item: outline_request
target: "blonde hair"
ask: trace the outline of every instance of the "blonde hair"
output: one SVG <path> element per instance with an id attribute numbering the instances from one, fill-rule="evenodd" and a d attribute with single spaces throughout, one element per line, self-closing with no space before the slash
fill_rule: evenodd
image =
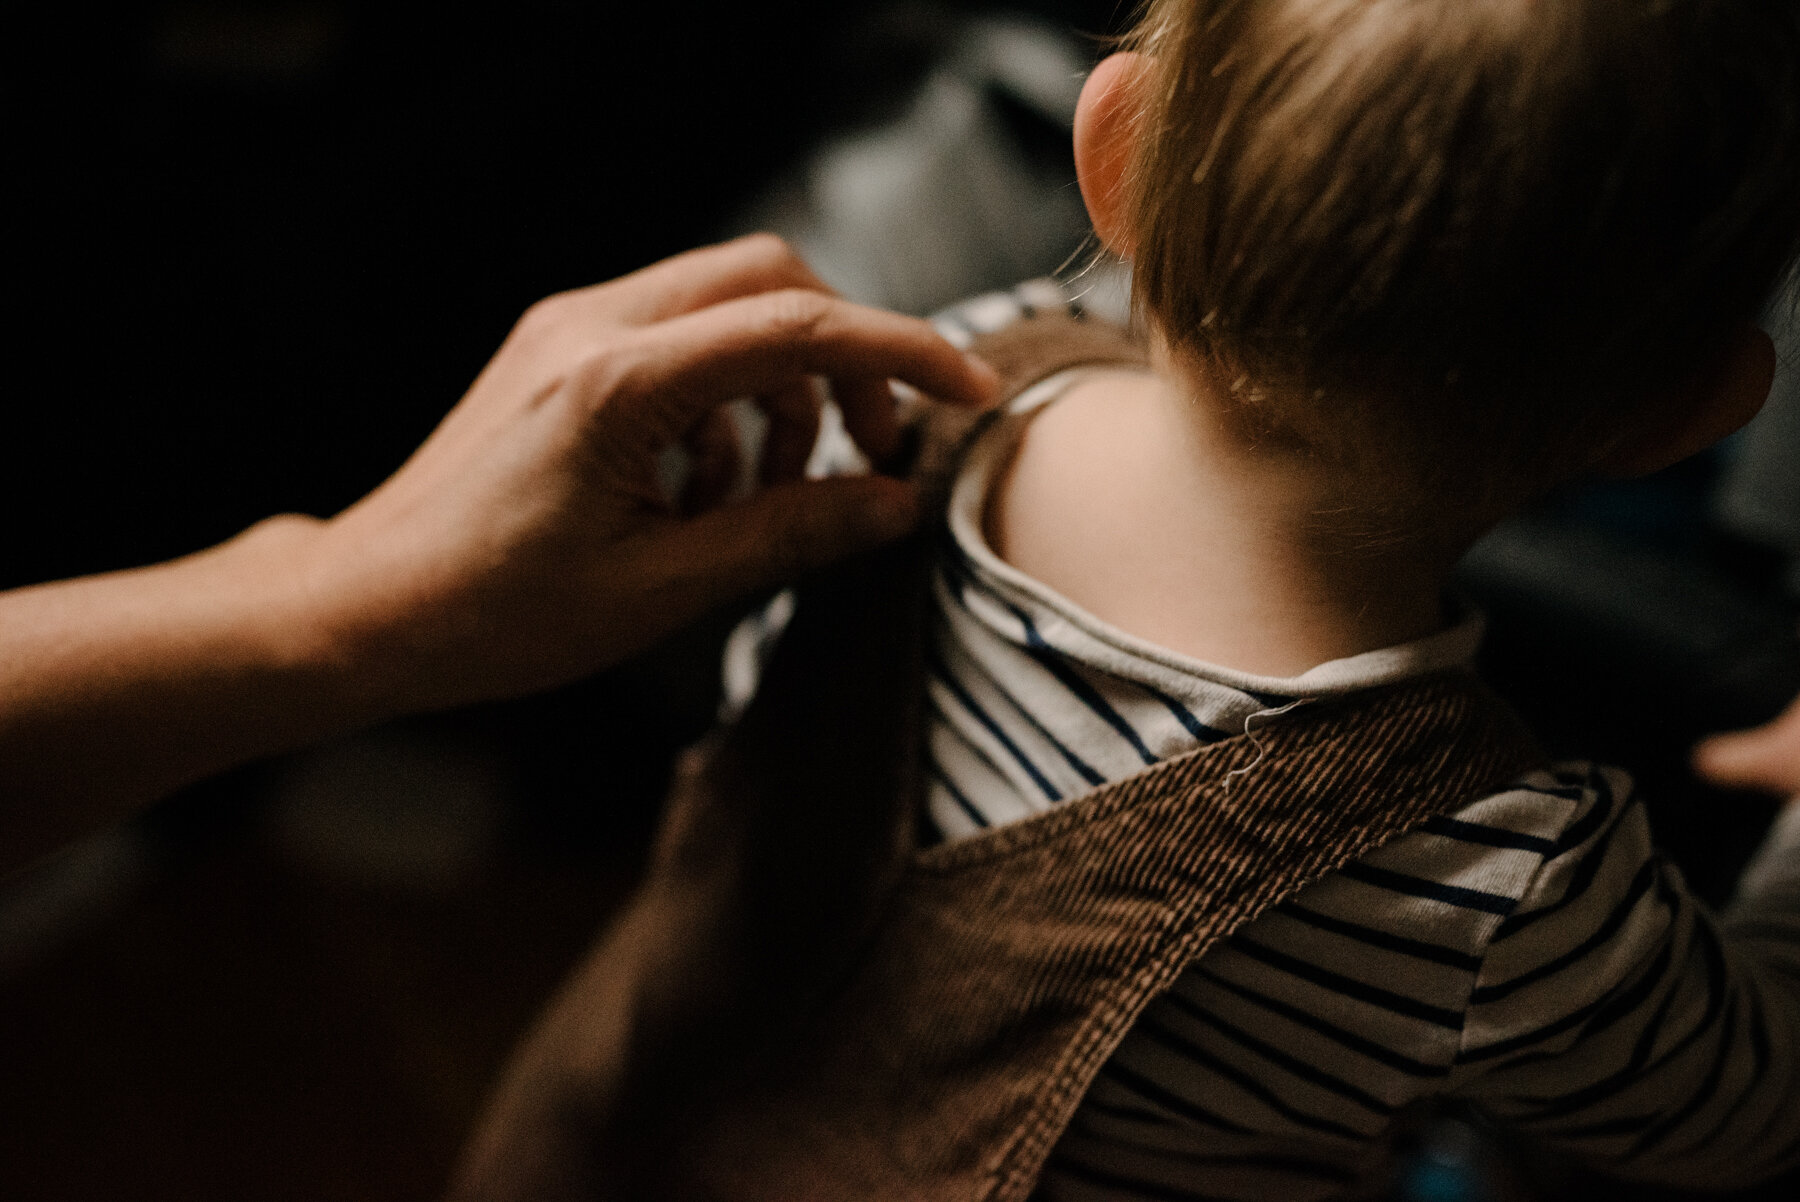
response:
<path id="1" fill-rule="evenodd" d="M 1181 357 L 1225 381 L 1240 419 L 1263 436 L 1286 435 L 1327 450 L 1339 438 L 1398 442 L 1437 492 L 1452 478 L 1536 470 L 1571 476 L 1639 405 L 1705 364 L 1737 322 L 1753 320 L 1793 254 L 1800 221 L 1800 28 L 1793 3 L 1766 0 L 1149 0 L 1125 45 L 1149 55 L 1137 145 L 1126 183 L 1137 298 Z"/>

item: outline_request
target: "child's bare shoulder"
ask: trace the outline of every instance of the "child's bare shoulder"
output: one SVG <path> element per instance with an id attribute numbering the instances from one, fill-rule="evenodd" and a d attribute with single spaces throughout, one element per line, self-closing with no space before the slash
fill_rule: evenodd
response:
<path id="1" fill-rule="evenodd" d="M 1106 607 L 1096 604 L 1107 560 L 1120 549 L 1119 526 L 1128 519 L 1158 467 L 1143 454 L 1165 444 L 1154 429 L 1159 425 L 1158 380 L 1144 372 L 1100 370 L 1076 379 L 1055 400 L 1035 412 L 990 488 L 983 527 L 990 546 L 1007 562 L 1097 613 Z"/>

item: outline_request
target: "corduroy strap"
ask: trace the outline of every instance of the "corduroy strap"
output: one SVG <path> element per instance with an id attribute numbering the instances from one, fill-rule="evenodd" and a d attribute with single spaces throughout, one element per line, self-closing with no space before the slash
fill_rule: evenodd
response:
<path id="1" fill-rule="evenodd" d="M 801 590 L 796 614 L 744 720 L 683 767 L 647 883 L 552 1012 L 512 1081 L 520 1120 L 492 1124 L 502 1149 L 465 1197 L 775 1202 L 1024 1200 L 1094 1077 L 1144 1009 L 1190 962 L 1272 905 L 1430 817 L 1488 792 L 1541 757 L 1507 710 L 1466 673 L 1447 673 L 1300 709 L 1027 820 L 953 844 L 915 850 L 927 539 L 917 538 L 839 568 Z M 1016 389 L 1076 363 L 1141 363 L 1141 354 L 1111 326 L 1043 317 L 977 344 Z M 948 411 L 927 418 L 919 462 L 922 476 L 947 480 L 976 425 Z M 545 1129 L 581 1133 L 579 1159 L 564 1141 L 534 1152 L 528 1141 Z"/>
<path id="2" fill-rule="evenodd" d="M 912 855 L 844 986 L 810 1013 L 801 1035 L 765 1059 L 761 1077 L 714 1114 L 680 1159 L 698 1167 L 693 1196 L 726 1199 L 1024 1199 L 1097 1072 L 1142 1012 L 1192 961 L 1261 913 L 1424 820 L 1496 788 L 1541 758 L 1528 736 L 1472 676 L 1456 671 L 1284 715 L 1263 731 L 1214 744 L 1025 821 Z"/>

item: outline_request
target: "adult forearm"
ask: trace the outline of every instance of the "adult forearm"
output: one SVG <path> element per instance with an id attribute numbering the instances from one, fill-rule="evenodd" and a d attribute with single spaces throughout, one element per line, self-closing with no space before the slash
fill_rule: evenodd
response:
<path id="1" fill-rule="evenodd" d="M 365 674 L 352 673 L 310 610 L 302 547 L 322 527 L 311 519 L 288 517 L 265 522 L 220 546 L 167 564 L 0 593 L 0 870 L 18 866 L 69 838 L 126 815 L 135 807 L 203 776 L 272 752 L 295 747 L 383 716 L 384 701 Z"/>
<path id="2" fill-rule="evenodd" d="M 828 380 L 852 437 L 877 462 L 900 443 L 889 379 L 956 403 L 980 404 L 998 380 L 918 320 L 861 308 L 836 299 L 780 241 L 760 236 L 689 253 L 610 283 L 550 298 L 531 308 L 465 396 L 406 464 L 368 497 L 325 522 L 291 516 L 266 522 L 218 548 L 165 565 L 0 594 L 0 870 L 199 776 L 390 716 L 520 695 L 570 681 L 631 656 L 712 608 L 907 531 L 919 516 L 912 486 L 886 478 L 801 479 L 818 425 L 819 379 Z M 734 498 L 735 436 L 721 405 L 742 396 L 757 397 L 770 418 L 756 490 Z M 696 453 L 694 476 L 680 498 L 665 495 L 658 469 L 665 451 L 684 444 Z"/>

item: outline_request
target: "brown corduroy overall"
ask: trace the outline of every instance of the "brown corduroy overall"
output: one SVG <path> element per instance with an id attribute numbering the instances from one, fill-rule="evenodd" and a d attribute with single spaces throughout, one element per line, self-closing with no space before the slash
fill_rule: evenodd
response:
<path id="1" fill-rule="evenodd" d="M 1044 814 L 949 845 L 918 847 L 921 662 L 929 541 L 922 537 L 827 574 L 801 590 L 796 614 L 746 716 L 683 764 L 646 884 L 564 994 L 510 1079 L 512 1126 L 491 1127 L 459 1197 L 784 1202 L 1024 1199 L 1097 1072 L 1144 1009 L 1196 957 L 1270 906 L 1432 816 L 1482 796 L 1541 759 L 1509 711 L 1466 672 L 1445 672 L 1334 701 L 1317 700 L 1239 736 L 1162 763 Z M 978 348 L 1018 387 L 1075 363 L 1142 361 L 1115 329 L 1060 317 L 1027 321 Z M 941 480 L 965 443 L 948 418 L 928 423 L 921 472 Z"/>

